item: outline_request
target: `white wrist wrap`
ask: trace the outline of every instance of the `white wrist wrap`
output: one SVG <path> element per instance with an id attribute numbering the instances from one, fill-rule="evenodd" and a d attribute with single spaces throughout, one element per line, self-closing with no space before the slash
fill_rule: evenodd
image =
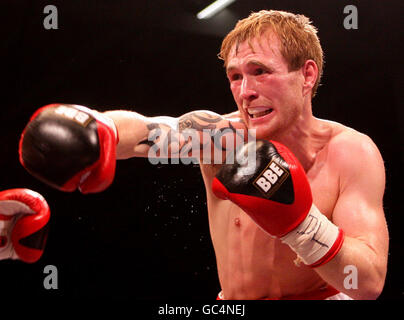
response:
<path id="1" fill-rule="evenodd" d="M 316 206 L 313 204 L 305 220 L 296 228 L 280 239 L 282 242 L 288 244 L 291 248 L 305 264 L 314 267 L 324 264 L 334 257 L 341 247 L 343 240 L 343 232 L 318 210 Z"/>

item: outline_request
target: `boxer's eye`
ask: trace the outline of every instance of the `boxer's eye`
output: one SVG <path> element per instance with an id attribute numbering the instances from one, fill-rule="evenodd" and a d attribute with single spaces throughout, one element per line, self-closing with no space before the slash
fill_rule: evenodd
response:
<path id="1" fill-rule="evenodd" d="M 235 74 L 233 74 L 229 76 L 230 81 L 236 81 L 241 79 L 241 77 L 242 79 L 241 74 L 233 73 Z"/>
<path id="2" fill-rule="evenodd" d="M 254 70 L 254 75 L 261 75 L 265 73 L 267 73 L 265 72 L 267 71 L 262 68 L 258 68 Z"/>

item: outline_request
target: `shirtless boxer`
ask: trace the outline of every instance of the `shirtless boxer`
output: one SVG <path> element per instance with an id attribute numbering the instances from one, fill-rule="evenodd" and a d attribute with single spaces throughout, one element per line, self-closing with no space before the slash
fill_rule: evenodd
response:
<path id="1" fill-rule="evenodd" d="M 150 118 L 131 111 L 118 110 L 101 113 L 78 106 L 49 105 L 37 111 L 24 131 L 20 144 L 20 158 L 22 163 L 32 174 L 53 186 L 65 191 L 98 192 L 106 188 L 114 178 L 115 158 L 147 157 L 153 147 L 165 144 L 172 154 L 185 148 L 190 141 L 183 135 L 190 127 L 202 135 L 203 129 L 217 130 L 255 129 L 256 138 L 274 141 L 274 145 L 265 145 L 267 149 L 275 146 L 277 164 L 284 164 L 290 175 L 302 182 L 302 187 L 293 189 L 293 197 L 307 200 L 303 209 L 284 210 L 275 220 L 270 218 L 275 212 L 272 201 L 251 196 L 241 181 L 237 185 L 244 190 L 236 194 L 228 190 L 233 177 L 220 171 L 226 166 L 211 164 L 201 155 L 200 166 L 206 189 L 210 232 L 216 256 L 218 273 L 222 291 L 219 297 L 228 299 L 377 299 L 383 288 L 387 269 L 388 233 L 383 210 L 383 198 L 385 179 L 383 160 L 376 146 L 369 137 L 343 125 L 315 118 L 312 113 L 312 99 L 316 92 L 322 72 L 322 51 L 315 29 L 306 17 L 278 11 L 260 11 L 239 22 L 223 41 L 221 53 L 238 111 L 224 116 L 208 111 L 195 111 L 178 118 L 166 117 Z M 324 241 L 316 247 L 314 239 L 302 239 L 304 224 L 311 215 L 323 223 L 319 230 Z M 347 276 L 343 269 L 348 266 L 355 266 L 358 276 L 357 289 L 346 288 L 343 281 Z M 240 193 L 252 201 L 242 203 Z M 223 187 L 224 193 L 218 192 L 218 186 Z M 310 240 L 313 247 L 306 247 Z M 211 190 L 214 183 L 216 191 Z"/>

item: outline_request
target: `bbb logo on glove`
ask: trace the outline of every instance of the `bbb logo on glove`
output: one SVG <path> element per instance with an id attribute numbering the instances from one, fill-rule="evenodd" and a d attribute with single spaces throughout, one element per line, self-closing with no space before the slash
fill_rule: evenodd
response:
<path id="1" fill-rule="evenodd" d="M 71 120 L 73 120 L 78 123 L 84 127 L 88 126 L 87 125 L 93 118 L 89 115 L 79 110 L 64 105 L 60 105 L 62 106 L 57 107 L 54 112 Z"/>
<path id="2" fill-rule="evenodd" d="M 266 198 L 270 198 L 275 191 L 282 185 L 289 175 L 288 170 L 278 163 L 273 159 L 271 161 L 256 179 L 254 180 L 253 185 L 262 193 L 263 193 Z"/>

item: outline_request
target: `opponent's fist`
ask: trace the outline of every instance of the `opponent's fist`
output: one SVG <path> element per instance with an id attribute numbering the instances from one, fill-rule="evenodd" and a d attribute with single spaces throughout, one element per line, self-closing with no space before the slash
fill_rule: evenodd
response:
<path id="1" fill-rule="evenodd" d="M 41 195 L 29 189 L 12 189 L 0 192 L 0 259 L 19 259 L 25 262 L 30 263 L 37 262 L 42 255 L 46 243 L 48 231 L 48 223 L 50 216 L 50 211 L 47 203 Z"/>
<path id="2" fill-rule="evenodd" d="M 273 141 L 258 140 L 247 144 L 238 151 L 237 159 L 247 159 L 246 154 L 250 151 L 255 151 L 256 161 L 252 163 L 248 161 L 238 161 L 234 164 L 224 164 L 214 179 L 212 185 L 212 189 L 215 195 L 222 199 L 229 199 L 241 208 L 265 231 L 271 235 L 279 238 L 297 252 L 305 263 L 312 266 L 318 266 L 330 260 L 341 248 L 343 237 L 342 231 L 328 220 L 314 205 L 310 186 L 303 168 L 291 151 L 281 144 Z"/>
<path id="3" fill-rule="evenodd" d="M 85 107 L 74 105 L 52 104 L 41 108 L 32 116 L 21 136 L 19 147 L 20 162 L 32 175 L 51 186 L 63 191 L 72 192 L 78 188 L 82 193 L 93 193 L 103 191 L 112 183 L 115 172 L 117 135 L 115 126 L 112 120 L 101 114 Z"/>

